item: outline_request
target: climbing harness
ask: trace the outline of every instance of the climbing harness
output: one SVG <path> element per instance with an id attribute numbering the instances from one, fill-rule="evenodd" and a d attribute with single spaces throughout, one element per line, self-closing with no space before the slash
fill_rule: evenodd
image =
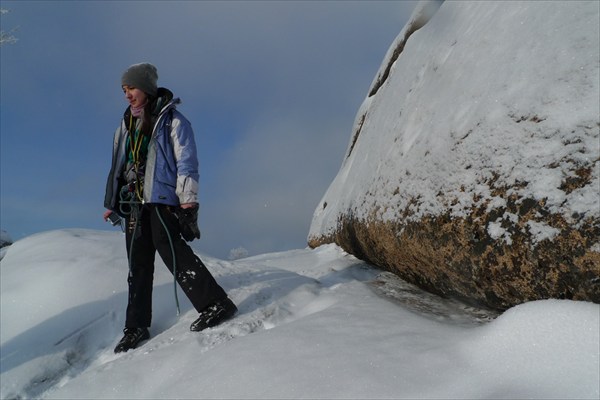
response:
<path id="1" fill-rule="evenodd" d="M 137 213 L 133 211 L 139 208 L 142 203 L 141 201 L 136 199 L 135 190 L 137 183 L 133 182 L 129 184 L 122 187 L 119 194 L 119 210 L 122 215 L 129 216 Z"/>
<path id="2" fill-rule="evenodd" d="M 136 178 L 134 181 L 134 191 L 138 201 L 143 201 L 143 193 L 142 189 L 143 185 L 143 181 L 140 168 L 143 160 L 142 149 L 146 150 L 148 145 L 148 140 L 147 136 L 143 134 L 138 127 L 134 125 L 133 115 L 130 114 L 129 129 L 129 136 L 128 140 L 129 144 L 129 150 L 131 154 L 132 167 Z"/>

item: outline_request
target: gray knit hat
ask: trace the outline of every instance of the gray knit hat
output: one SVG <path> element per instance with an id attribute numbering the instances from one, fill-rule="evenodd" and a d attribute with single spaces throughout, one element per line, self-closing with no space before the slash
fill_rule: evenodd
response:
<path id="1" fill-rule="evenodd" d="M 122 75 L 121 84 L 123 86 L 127 85 L 141 90 L 152 97 L 156 97 L 157 93 L 157 84 L 158 76 L 156 67 L 149 63 L 138 63 L 130 66 Z"/>

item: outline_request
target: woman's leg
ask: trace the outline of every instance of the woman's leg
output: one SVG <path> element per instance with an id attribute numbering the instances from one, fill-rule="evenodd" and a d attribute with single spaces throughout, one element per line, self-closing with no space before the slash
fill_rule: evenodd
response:
<path id="1" fill-rule="evenodd" d="M 136 222 L 129 217 L 129 222 L 126 232 L 126 238 L 127 250 L 130 266 L 130 270 L 128 278 L 129 293 L 125 328 L 135 328 L 148 327 L 151 325 L 152 313 L 152 299 L 154 264 L 156 250 L 153 243 L 152 236 L 150 212 L 151 210 L 146 207 L 142 207 Z"/>
<path id="2" fill-rule="evenodd" d="M 151 205 L 151 221 L 154 246 L 170 271 L 175 272 L 176 280 L 196 310 L 200 312 L 213 303 L 227 297 L 226 293 L 214 278 L 203 263 L 181 236 L 178 218 L 168 206 L 158 205 Z"/>

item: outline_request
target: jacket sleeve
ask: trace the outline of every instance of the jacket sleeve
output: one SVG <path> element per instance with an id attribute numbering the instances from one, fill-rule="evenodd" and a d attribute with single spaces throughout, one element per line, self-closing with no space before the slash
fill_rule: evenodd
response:
<path id="1" fill-rule="evenodd" d="M 171 126 L 171 137 L 177 169 L 176 193 L 179 199 L 180 204 L 191 203 L 198 203 L 198 180 L 199 178 L 197 152 L 193 130 L 189 121 L 178 111 L 174 111 Z"/>
<path id="2" fill-rule="evenodd" d="M 104 202 L 104 206 L 105 208 L 116 212 L 118 210 L 117 203 L 117 199 L 119 187 L 119 177 L 123 164 L 123 160 L 124 154 L 122 148 L 122 139 L 124 127 L 122 123 L 115 132 L 113 142 L 113 147 L 111 167 L 107 179 Z"/>

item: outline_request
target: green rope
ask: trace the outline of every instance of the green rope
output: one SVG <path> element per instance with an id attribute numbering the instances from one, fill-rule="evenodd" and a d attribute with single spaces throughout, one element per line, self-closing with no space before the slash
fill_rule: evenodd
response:
<path id="1" fill-rule="evenodd" d="M 133 254 L 132 256 L 133 250 L 133 245 L 137 231 L 139 222 L 139 216 L 134 214 L 133 218 L 135 218 L 135 223 L 133 231 L 130 240 L 130 244 L 128 261 L 129 267 L 129 275 L 131 278 L 132 274 L 132 260 Z M 128 228 L 127 226 L 126 229 Z"/>
<path id="2" fill-rule="evenodd" d="M 164 228 L 168 238 L 172 254 L 173 260 L 173 270 L 174 282 L 173 280 L 174 288 L 174 293 L 177 310 L 177 315 L 180 316 L 180 308 L 178 298 L 177 291 L 176 272 L 177 274 L 176 265 L 176 257 L 174 248 L 171 236 L 167 227 L 157 207 L 155 209 L 159 219 Z"/>

